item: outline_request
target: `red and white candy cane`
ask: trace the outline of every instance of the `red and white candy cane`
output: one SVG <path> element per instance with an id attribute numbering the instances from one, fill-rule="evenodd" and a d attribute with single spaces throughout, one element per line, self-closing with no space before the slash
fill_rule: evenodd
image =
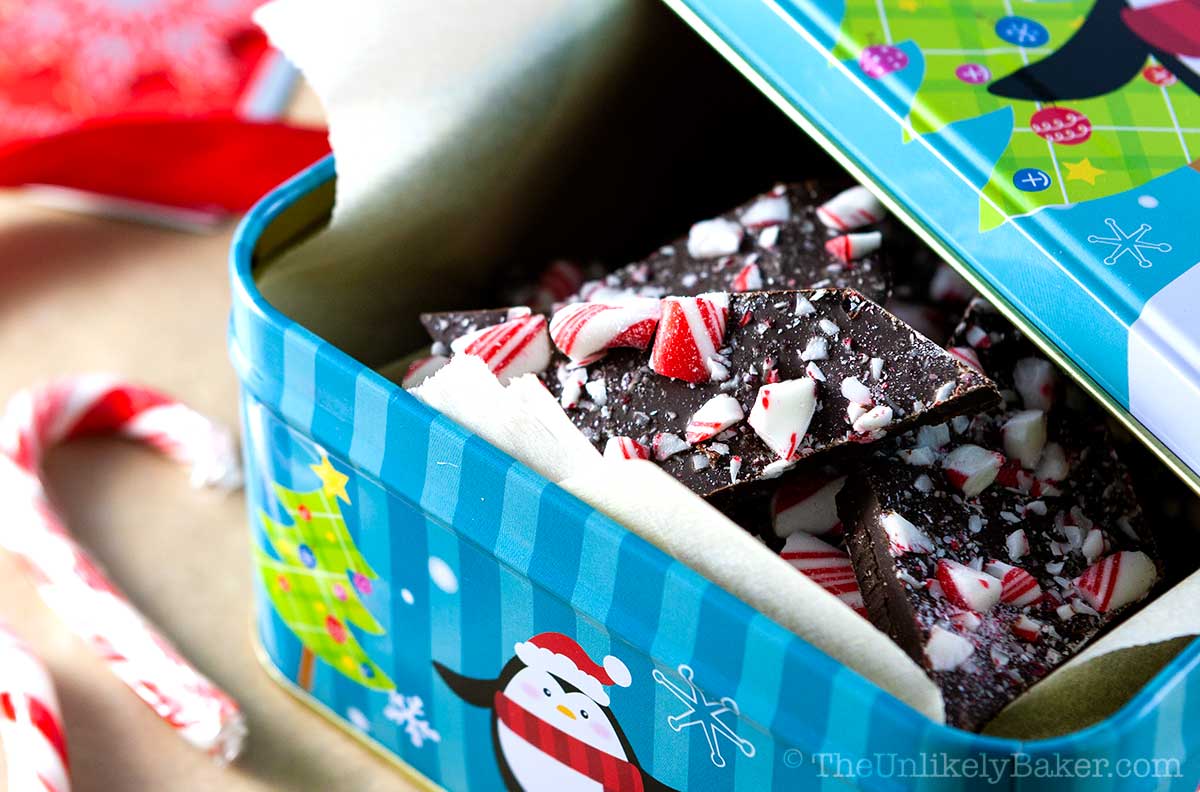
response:
<path id="1" fill-rule="evenodd" d="M 7 789 L 19 792 L 69 792 L 68 758 L 60 710 L 51 678 L 42 662 L 6 625 L 0 623 L 0 738 L 3 742 L 7 772 Z"/>
<path id="2" fill-rule="evenodd" d="M 0 525 L 0 545 L 21 558 L 32 571 L 40 596 L 67 626 L 97 651 L 120 679 L 188 741 L 221 760 L 232 760 L 238 753 L 246 730 L 237 704 L 189 664 L 114 587 L 85 551 L 73 540 L 48 499 L 40 477 L 43 456 L 53 445 L 87 436 L 110 434 L 144 442 L 175 460 L 191 466 L 193 485 L 232 489 L 241 484 L 238 459 L 231 435 L 206 417 L 151 389 L 125 384 L 106 376 L 81 376 L 18 392 L 10 401 L 0 423 L 0 487 L 10 510 Z"/>

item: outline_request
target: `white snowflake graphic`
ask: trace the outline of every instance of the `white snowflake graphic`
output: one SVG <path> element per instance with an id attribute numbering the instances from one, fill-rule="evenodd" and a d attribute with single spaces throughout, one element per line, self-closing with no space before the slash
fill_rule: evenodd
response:
<path id="1" fill-rule="evenodd" d="M 1132 255 L 1142 269 L 1152 267 L 1152 263 L 1146 256 L 1145 251 L 1169 252 L 1173 249 L 1169 243 L 1146 241 L 1144 237 L 1153 229 L 1149 224 L 1143 223 L 1131 233 L 1125 233 L 1113 218 L 1106 218 L 1105 223 L 1114 235 L 1109 237 L 1090 235 L 1086 238 L 1089 243 L 1109 246 L 1113 249 L 1102 261 L 1107 265 L 1113 265 L 1126 254 Z"/>
<path id="2" fill-rule="evenodd" d="M 385 718 L 403 727 L 413 746 L 418 748 L 422 747 L 427 740 L 436 743 L 440 743 L 440 735 L 425 719 L 423 700 L 418 696 L 406 696 L 393 692 L 389 694 L 389 702 L 382 712 Z"/>
<path id="3" fill-rule="evenodd" d="M 693 726 L 701 726 L 710 750 L 710 758 L 715 767 L 723 767 L 727 764 L 721 752 L 719 736 L 724 738 L 735 745 L 746 758 L 754 758 L 756 750 L 751 742 L 739 736 L 721 717 L 731 712 L 735 719 L 740 715 L 736 700 L 726 696 L 712 701 L 695 685 L 693 668 L 682 663 L 676 670 L 686 685 L 686 690 L 656 668 L 651 672 L 655 682 L 662 685 L 685 705 L 685 711 L 667 718 L 668 724 L 676 733 Z"/>
<path id="4" fill-rule="evenodd" d="M 371 726 L 369 718 L 359 709 L 355 707 L 349 707 L 346 712 L 347 718 L 352 725 L 364 732 L 370 732 Z"/>

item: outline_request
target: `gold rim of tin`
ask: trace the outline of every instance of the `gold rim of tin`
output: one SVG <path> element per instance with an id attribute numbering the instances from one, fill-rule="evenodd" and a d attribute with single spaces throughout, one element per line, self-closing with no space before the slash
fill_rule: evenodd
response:
<path id="1" fill-rule="evenodd" d="M 813 139 L 858 181 L 871 187 L 884 204 L 1009 320 L 1030 338 L 1040 350 L 1068 375 L 1195 492 L 1200 496 L 1200 474 L 1190 468 L 1126 409 L 1108 393 L 981 277 L 943 240 L 929 229 L 830 137 L 823 132 L 798 108 L 793 105 L 773 84 L 760 74 L 730 45 L 682 0 L 662 0 L 753 85 Z"/>
<path id="2" fill-rule="evenodd" d="M 369 750 L 399 773 L 416 788 L 430 792 L 445 792 L 444 788 L 433 782 L 380 743 L 347 724 L 338 714 L 287 678 L 269 659 L 256 630 L 251 626 L 251 647 L 260 667 L 271 680 L 294 699 L 328 721 L 333 726 Z"/>

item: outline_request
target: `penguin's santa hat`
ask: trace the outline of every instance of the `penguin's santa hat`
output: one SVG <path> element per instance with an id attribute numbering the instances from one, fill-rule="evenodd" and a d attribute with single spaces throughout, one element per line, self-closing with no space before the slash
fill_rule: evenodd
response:
<path id="1" fill-rule="evenodd" d="M 570 684 L 603 707 L 609 706 L 610 701 L 605 687 L 615 685 L 619 687 L 630 687 L 631 675 L 625 663 L 615 656 L 609 655 L 604 658 L 602 663 L 597 663 L 572 639 L 559 633 L 548 632 L 537 635 L 524 642 L 517 643 L 514 648 L 515 655 L 528 667 L 545 671 Z"/>

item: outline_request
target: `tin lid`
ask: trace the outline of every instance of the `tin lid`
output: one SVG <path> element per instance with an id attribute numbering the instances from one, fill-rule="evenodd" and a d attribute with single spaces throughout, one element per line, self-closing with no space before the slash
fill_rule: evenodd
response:
<path id="1" fill-rule="evenodd" d="M 1200 0 L 805 0 L 665 0 L 672 8 L 880 197 L 1177 472 L 1200 492 L 1200 205 Z"/>

